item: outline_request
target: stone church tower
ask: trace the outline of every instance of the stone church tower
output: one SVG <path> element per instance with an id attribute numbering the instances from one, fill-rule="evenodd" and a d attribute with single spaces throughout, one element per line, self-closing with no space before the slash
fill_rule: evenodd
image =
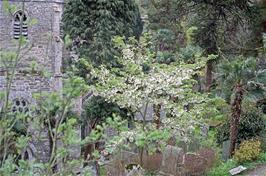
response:
<path id="1" fill-rule="evenodd" d="M 23 35 L 27 39 L 26 43 L 22 48 L 14 80 L 12 84 L 10 95 L 10 101 L 12 104 L 12 110 L 24 112 L 29 111 L 30 105 L 35 103 L 34 94 L 38 94 L 41 92 L 51 92 L 58 91 L 62 89 L 61 71 L 63 43 L 60 37 L 60 30 L 61 18 L 63 11 L 64 0 L 8 0 L 9 4 L 17 10 L 13 12 L 4 9 L 4 1 L 0 0 L 0 52 L 12 51 L 16 51 L 20 35 Z M 0 91 L 5 90 L 6 72 L 7 67 L 2 65 L 8 65 L 4 59 L 0 57 Z M 45 157 L 48 149 L 40 146 L 38 150 L 38 144 L 41 145 L 46 139 L 37 143 L 34 150 L 40 155 L 39 158 L 45 161 Z M 30 24 L 35 21 L 36 24 Z M 44 77 L 43 75 L 50 75 Z"/>

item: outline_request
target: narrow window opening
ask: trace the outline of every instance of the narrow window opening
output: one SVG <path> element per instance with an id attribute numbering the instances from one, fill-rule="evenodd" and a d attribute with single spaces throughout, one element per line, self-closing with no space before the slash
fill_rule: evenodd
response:
<path id="1" fill-rule="evenodd" d="M 27 17 L 25 13 L 26 12 L 20 11 L 19 11 L 15 13 L 14 18 L 13 29 L 13 33 L 14 39 L 19 39 L 21 35 L 22 36 L 23 36 L 27 38 L 28 36 L 28 32 Z"/>

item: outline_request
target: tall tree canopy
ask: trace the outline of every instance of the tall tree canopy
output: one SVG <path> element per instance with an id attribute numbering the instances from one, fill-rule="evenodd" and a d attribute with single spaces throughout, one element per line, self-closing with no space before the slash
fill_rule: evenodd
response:
<path id="1" fill-rule="evenodd" d="M 73 41 L 75 46 L 77 46 L 78 54 L 86 58 L 95 65 L 104 64 L 111 65 L 115 65 L 115 57 L 119 54 L 115 48 L 112 43 L 112 37 L 117 36 L 133 37 L 132 36 L 138 37 L 142 31 L 142 24 L 138 7 L 134 0 L 70 0 L 66 3 L 63 17 L 64 27 L 64 31 L 69 34 Z"/>
<path id="2" fill-rule="evenodd" d="M 247 0 L 241 0 L 243 1 L 235 0 L 214 1 L 210 0 L 189 0 L 190 4 L 188 4 L 188 8 L 191 9 L 191 3 L 192 5 L 192 9 L 196 11 L 192 24 L 197 26 L 199 30 L 196 36 L 196 41 L 200 46 L 206 50 L 206 54 L 219 54 L 218 48 L 222 47 L 224 40 L 230 40 L 237 30 L 238 25 L 247 21 L 250 21 L 251 16 L 255 17 L 254 16 L 253 7 L 251 7 L 251 1 Z M 207 65 L 206 76 L 206 90 L 209 91 L 212 85 L 213 79 L 213 74 L 214 68 L 213 61 L 209 61 Z M 230 39 L 226 38 L 226 32 L 230 30 Z"/>

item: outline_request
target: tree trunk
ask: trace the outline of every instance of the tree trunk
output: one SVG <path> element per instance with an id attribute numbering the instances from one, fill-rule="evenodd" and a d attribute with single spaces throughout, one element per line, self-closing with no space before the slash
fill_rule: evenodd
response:
<path id="1" fill-rule="evenodd" d="M 238 131 L 240 119 L 241 113 L 241 107 L 243 99 L 244 89 L 243 90 L 243 85 L 239 84 L 238 83 L 235 87 L 234 92 L 234 97 L 231 103 L 231 111 L 230 128 L 230 149 L 229 147 L 230 156 L 232 156 L 235 150 L 236 145 L 237 141 Z"/>
<path id="2" fill-rule="evenodd" d="M 206 54 L 207 56 L 211 54 L 218 54 L 217 41 L 218 40 L 217 35 L 218 31 L 217 16 L 216 11 L 214 15 L 213 13 L 214 18 L 209 18 L 211 19 L 210 21 L 205 28 L 207 28 L 203 31 L 207 32 L 206 36 L 203 38 L 205 38 L 204 43 L 205 47 L 204 48 L 206 47 Z M 214 62 L 214 60 L 210 60 L 207 62 L 206 75 L 206 81 L 205 86 L 206 92 L 209 92 L 211 88 L 213 81 Z"/>
<path id="3" fill-rule="evenodd" d="M 92 155 L 93 152 L 95 148 L 95 144 L 94 143 L 91 143 L 87 144 L 81 148 L 81 152 L 85 161 L 87 161 L 91 159 Z M 92 125 L 88 122 L 85 122 L 85 125 L 84 123 L 81 129 L 83 131 L 81 132 L 82 134 L 81 136 L 82 140 L 86 138 L 86 137 L 90 135 L 90 134 L 93 129 Z M 88 164 L 86 163 L 83 165 L 85 166 Z"/>
<path id="4" fill-rule="evenodd" d="M 213 62 L 214 61 L 210 60 L 207 62 L 206 77 L 206 92 L 209 92 L 210 91 L 213 79 L 213 73 L 212 75 L 213 69 Z"/>
<path id="5" fill-rule="evenodd" d="M 159 105 L 155 105 L 154 103 L 153 107 L 154 115 L 153 119 L 155 124 L 156 124 L 156 128 L 159 129 L 160 127 L 161 118 L 160 117 L 161 107 L 160 103 Z"/>

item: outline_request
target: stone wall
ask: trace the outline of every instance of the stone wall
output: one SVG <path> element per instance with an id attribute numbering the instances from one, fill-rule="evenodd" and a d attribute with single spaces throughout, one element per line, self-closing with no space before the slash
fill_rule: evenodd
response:
<path id="1" fill-rule="evenodd" d="M 22 48 L 19 59 L 16 75 L 12 84 L 10 98 L 11 101 L 17 98 L 22 98 L 30 103 L 34 102 L 32 96 L 34 93 L 47 92 L 59 90 L 62 88 L 61 74 L 62 52 L 62 48 L 63 44 L 59 37 L 60 33 L 60 22 L 63 9 L 63 1 L 38 1 L 26 1 L 24 9 L 28 19 L 28 36 L 27 43 Z M 13 14 L 7 13 L 3 8 L 3 1 L 0 1 L 0 51 L 16 51 L 18 47 L 18 42 L 13 37 L 13 28 L 14 18 Z M 0 58 L 0 91 L 5 91 L 5 70 L 9 68 L 4 68 L 4 64 L 8 66 L 13 64 L 7 62 L 4 58 Z M 9 1 L 10 4 L 16 6 L 17 10 L 22 9 L 22 2 L 13 0 L 14 1 Z M 44 78 L 41 73 L 48 73 L 52 76 Z M 33 63 L 36 63 L 36 67 L 34 68 L 35 74 L 31 72 Z M 32 20 L 38 21 L 33 25 L 29 25 Z"/>
<path id="2" fill-rule="evenodd" d="M 62 88 L 61 74 L 62 54 L 63 43 L 60 37 L 60 23 L 63 10 L 63 0 L 52 1 L 52 0 L 36 0 L 32 1 L 25 1 L 25 5 L 24 10 L 28 19 L 28 36 L 27 43 L 22 48 L 17 69 L 17 73 L 12 85 L 11 99 L 18 96 L 22 96 L 30 102 L 33 100 L 31 94 L 38 92 L 45 92 L 61 90 Z M 3 6 L 3 1 L 1 0 L 0 3 L 0 51 L 15 51 L 18 47 L 18 40 L 13 39 L 13 15 L 4 11 Z M 5 69 L 3 63 L 7 65 L 12 65 L 2 58 L 0 58 L 0 91 L 3 91 L 5 86 Z M 22 0 L 9 0 L 10 5 L 15 5 L 18 10 L 22 9 Z M 45 78 L 41 76 L 44 73 L 49 73 L 50 76 Z M 33 63 L 35 63 L 34 74 L 31 73 Z M 36 21 L 37 23 L 31 25 L 29 21 Z"/>
<path id="3" fill-rule="evenodd" d="M 59 38 L 60 32 L 60 20 L 62 13 L 63 3 L 48 2 L 40 1 L 25 1 L 25 11 L 29 21 L 35 20 L 38 24 L 32 25 L 28 24 L 28 45 L 24 48 L 23 52 L 27 54 L 21 57 L 21 60 L 19 64 L 19 69 L 26 69 L 32 62 L 36 62 L 40 70 L 41 69 L 45 69 L 45 71 L 54 72 L 56 68 L 54 67 L 61 62 L 62 54 L 60 51 L 60 49 L 62 53 L 62 44 Z M 3 9 L 3 3 L 4 2 L 0 1 L 0 50 L 13 50 L 15 46 L 14 47 L 13 32 L 13 14 L 7 14 Z M 18 1 L 8 1 L 12 4 L 17 6 L 17 9 L 22 9 L 22 3 Z M 55 57 L 61 57 L 59 59 Z"/>
<path id="4" fill-rule="evenodd" d="M 62 89 L 62 77 L 61 73 L 62 57 L 63 43 L 60 37 L 60 28 L 61 18 L 63 11 L 64 0 L 25 0 L 24 7 L 24 11 L 27 17 L 28 33 L 26 44 L 22 48 L 19 56 L 19 60 L 14 79 L 11 86 L 10 99 L 11 102 L 17 99 L 22 99 L 28 102 L 29 105 L 35 104 L 34 95 L 36 93 L 58 91 Z M 13 33 L 14 25 L 14 14 L 7 13 L 3 8 L 3 0 L 0 0 L 0 51 L 4 52 L 9 51 L 16 52 L 18 47 L 18 40 L 14 39 Z M 40 129 L 36 131 L 28 129 L 33 138 L 27 150 L 29 155 L 40 160 L 45 162 L 49 157 L 49 141 L 47 131 Z M 13 65 L 11 61 L 4 60 L 4 58 L 0 58 L 0 92 L 5 91 L 6 85 L 6 74 L 8 69 L 4 64 L 8 66 L 12 64 Z M 17 11 L 18 11 L 23 9 L 23 0 L 9 0 L 9 4 L 16 6 Z M 36 20 L 36 24 L 32 24 L 30 23 Z M 0 108 L 2 103 L 0 99 Z M 44 74 L 49 76 L 43 77 Z M 31 65 L 35 65 L 34 69 Z"/>

